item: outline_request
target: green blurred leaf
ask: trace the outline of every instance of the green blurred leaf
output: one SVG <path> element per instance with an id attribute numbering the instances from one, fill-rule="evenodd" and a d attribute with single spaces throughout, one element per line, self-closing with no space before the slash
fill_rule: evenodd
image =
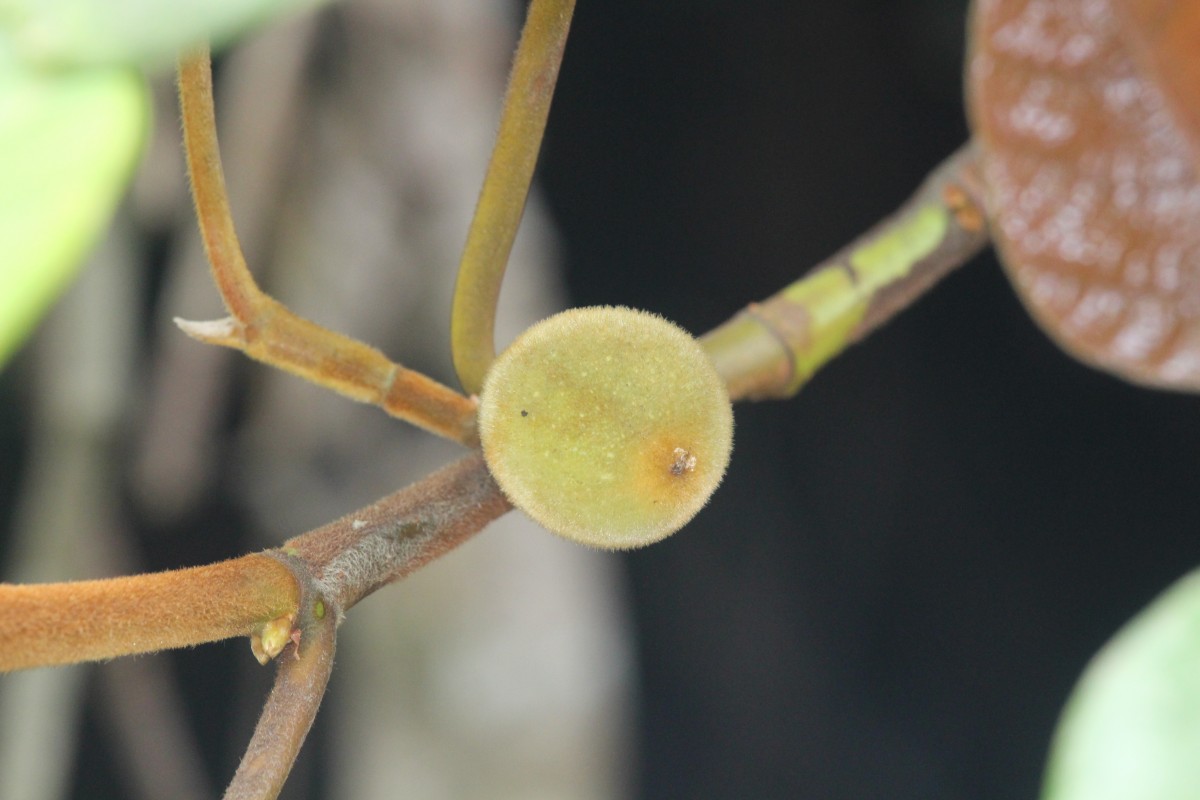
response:
<path id="1" fill-rule="evenodd" d="M 1117 634 L 1089 665 L 1064 711 L 1052 750 L 1043 795 L 1044 800 L 1194 800 L 1200 797 L 1200 570 L 1180 580 Z"/>
<path id="2" fill-rule="evenodd" d="M 0 70 L 0 254 L 0 365 L 8 357 L 63 288 L 108 221 L 123 191 L 145 136 L 149 104 L 148 91 L 141 76 L 131 69 L 116 68 L 44 73 L 14 68 Z"/>
<path id="3" fill-rule="evenodd" d="M 0 0 L 0 54 L 34 65 L 108 65 L 130 63 L 159 68 L 172 65 L 179 51 L 207 39 L 216 44 L 285 12 L 313 8 L 324 0 Z"/>

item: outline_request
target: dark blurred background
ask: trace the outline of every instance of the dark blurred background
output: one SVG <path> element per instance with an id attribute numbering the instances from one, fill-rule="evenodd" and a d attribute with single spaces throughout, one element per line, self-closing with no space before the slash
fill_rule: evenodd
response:
<path id="1" fill-rule="evenodd" d="M 738 407 L 735 455 L 726 482 L 705 511 L 681 533 L 651 548 L 614 559 L 631 639 L 633 682 L 625 778 L 605 791 L 638 798 L 959 798 L 1011 800 L 1034 798 L 1057 714 L 1086 661 L 1124 621 L 1200 560 L 1196 455 L 1200 450 L 1200 400 L 1135 388 L 1076 363 L 1056 349 L 1027 316 L 989 250 L 876 335 L 829 366 L 793 401 Z M 539 168 L 544 205 L 555 228 L 570 305 L 617 303 L 652 309 L 700 333 L 749 302 L 768 296 L 890 212 L 967 136 L 960 93 L 966 4 L 957 0 L 846 0 L 837 3 L 770 0 L 662 0 L 656 3 L 581 0 Z M 243 673 L 244 642 L 171 656 L 185 695 L 187 723 L 202 743 L 201 769 L 219 786 L 234 767 L 266 678 L 248 678 L 246 708 L 232 707 L 218 675 Z M 146 566 L 162 568 L 224 557 L 246 549 L 246 509 L 221 503 L 231 477 L 223 476 L 173 524 L 211 533 L 181 548 L 178 538 L 152 537 L 138 545 Z M 26 382 L 36 367 L 28 354 L 0 375 L 0 513 L 9 514 L 29 462 Z M 101 692 L 92 678 L 72 780 L 73 798 L 128 795 L 106 740 Z M 308 77 L 322 87 L 356 41 L 348 10 L 335 5 L 316 19 Z M 324 711 L 289 796 L 335 797 L 321 770 L 335 738 Z M 235 389 L 224 406 L 221 430 L 237 431 L 250 400 Z M 147 252 L 161 260 L 176 244 L 162 237 L 145 240 Z M 138 525 L 151 525 L 124 489 L 125 509 Z M 161 318 L 161 295 L 151 287 L 145 305 Z"/>
<path id="2" fill-rule="evenodd" d="M 1196 455 L 1200 450 L 1200 401 L 1136 389 L 1070 361 L 1032 324 L 989 251 L 876 336 L 832 364 L 793 402 L 739 406 L 734 464 L 710 507 L 680 535 L 625 559 L 633 589 L 639 676 L 637 796 L 645 798 L 1030 798 L 1034 795 L 1057 711 L 1086 659 L 1126 618 L 1199 561 Z M 814 2 L 610 2 L 580 4 L 545 153 L 543 183 L 564 239 L 568 281 L 574 304 L 623 303 L 655 309 L 698 332 L 714 327 L 735 307 L 770 294 L 893 209 L 966 136 L 961 85 L 966 4 L 949 0 Z"/>

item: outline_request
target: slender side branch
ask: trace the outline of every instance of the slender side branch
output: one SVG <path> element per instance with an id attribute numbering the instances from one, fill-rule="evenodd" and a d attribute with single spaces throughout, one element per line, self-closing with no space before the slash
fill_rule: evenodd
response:
<path id="1" fill-rule="evenodd" d="M 180 60 L 178 79 L 184 141 L 197 218 L 214 279 L 229 312 L 238 320 L 253 320 L 266 296 L 258 287 L 245 261 L 232 218 L 217 141 L 210 53 L 206 46 Z"/>
<path id="2" fill-rule="evenodd" d="M 762 303 L 752 303 L 728 321 L 702 337 L 701 342 L 726 381 L 733 399 L 790 398 L 826 362 L 892 318 L 954 269 L 971 259 L 988 241 L 977 150 L 970 142 L 935 169 L 913 196 L 897 212 L 800 279 Z"/>
<path id="3" fill-rule="evenodd" d="M 356 400 L 379 406 L 387 413 L 469 446 L 477 445 L 474 401 L 424 375 L 393 362 L 377 349 L 304 319 L 260 290 L 247 267 L 236 234 L 227 197 L 218 148 L 213 107 L 210 57 L 206 48 L 182 59 L 179 68 L 179 87 L 187 161 L 201 233 L 217 287 L 231 316 L 211 322 L 176 321 L 185 332 L 201 341 L 237 349 L 254 358 Z"/>
<path id="4" fill-rule="evenodd" d="M 225 800 L 274 800 L 282 789 L 319 708 L 332 670 L 339 613 L 327 600 L 308 588 L 301 604 L 301 613 L 293 640 L 296 644 L 295 655 L 280 659 L 276 679 L 247 750 L 224 796 Z"/>
<path id="5" fill-rule="evenodd" d="M 256 632 L 272 619 L 296 615 L 301 591 L 290 569 L 275 558 L 261 553 L 211 565 L 168 572 L 72 583 L 19 585 L 0 583 L 0 671 L 83 662 L 203 643 Z"/>
<path id="6" fill-rule="evenodd" d="M 483 379 L 495 355 L 494 320 L 502 280 L 523 212 L 537 159 L 575 5 L 575 0 L 532 0 L 506 91 L 497 139 L 460 262 L 452 308 L 451 324 L 452 358 L 462 386 L 470 394 L 480 393 Z"/>

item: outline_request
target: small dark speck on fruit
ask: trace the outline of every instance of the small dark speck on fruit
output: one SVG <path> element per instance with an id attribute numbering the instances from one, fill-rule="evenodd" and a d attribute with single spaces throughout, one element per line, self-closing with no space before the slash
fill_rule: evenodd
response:
<path id="1" fill-rule="evenodd" d="M 527 417 L 528 415 L 528 411 L 526 410 L 521 410 L 520 414 L 521 414 L 522 417 Z"/>

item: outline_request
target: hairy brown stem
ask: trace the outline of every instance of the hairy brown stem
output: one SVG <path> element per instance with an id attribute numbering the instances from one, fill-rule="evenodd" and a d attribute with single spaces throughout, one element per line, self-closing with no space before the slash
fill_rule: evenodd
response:
<path id="1" fill-rule="evenodd" d="M 253 554 L 216 564 L 173 571 L 100 580 L 52 584 L 0 585 L 0 671 L 82 662 L 198 644 L 251 633 L 266 621 L 296 613 L 300 590 L 291 570 L 277 559 L 265 554 Z"/>
<path id="2" fill-rule="evenodd" d="M 266 647 L 270 656 L 278 654 L 302 609 L 301 592 L 323 600 L 336 616 L 382 586 L 403 577 L 465 541 L 511 508 L 478 454 L 473 454 L 407 487 L 337 521 L 290 540 L 279 552 L 253 554 L 203 567 L 102 580 L 54 584 L 0 585 L 0 671 L 73 663 L 198 644 L 241 635 L 265 636 L 283 620 L 280 647 Z"/>
<path id="3" fill-rule="evenodd" d="M 206 46 L 180 60 L 178 73 L 179 93 L 185 149 L 188 157 L 188 168 L 197 219 L 215 283 L 229 312 L 238 320 L 253 319 L 264 297 L 248 268 L 236 232 L 228 199 L 217 139 L 210 55 Z"/>
<path id="4" fill-rule="evenodd" d="M 383 585 L 402 578 L 451 549 L 512 508 L 496 484 L 479 454 L 474 454 L 442 469 L 421 481 L 323 527 L 288 541 L 282 549 L 307 564 L 322 592 L 344 611 Z"/>
<path id="5" fill-rule="evenodd" d="M 247 750 L 224 796 L 225 800 L 273 800 L 280 792 L 318 711 L 331 673 L 335 649 L 338 612 L 327 601 L 311 591 L 306 591 L 297 628 L 298 638 L 295 652 L 280 659 L 276 679 Z"/>

